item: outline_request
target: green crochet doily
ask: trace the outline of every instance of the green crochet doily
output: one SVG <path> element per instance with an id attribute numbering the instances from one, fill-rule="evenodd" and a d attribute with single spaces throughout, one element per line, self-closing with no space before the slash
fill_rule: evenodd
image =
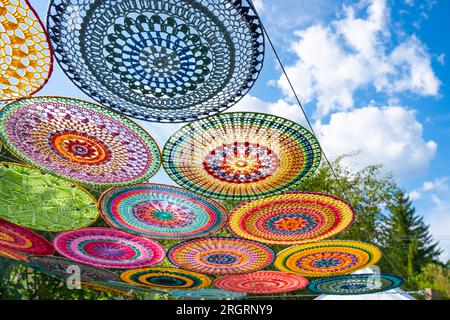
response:
<path id="1" fill-rule="evenodd" d="M 57 232 L 76 229 L 88 226 L 94 223 L 98 217 L 98 210 L 95 199 L 85 190 L 74 184 L 32 168 L 13 163 L 0 162 L 0 218 L 34 230 Z"/>

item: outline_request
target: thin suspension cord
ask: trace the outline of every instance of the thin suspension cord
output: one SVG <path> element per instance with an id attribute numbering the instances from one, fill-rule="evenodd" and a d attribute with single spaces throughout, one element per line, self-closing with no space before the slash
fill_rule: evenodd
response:
<path id="1" fill-rule="evenodd" d="M 290 88 L 295 98 L 297 103 L 301 110 L 304 116 L 311 131 L 316 138 L 320 145 L 320 142 L 318 137 L 314 130 L 314 129 L 302 104 L 298 95 L 289 77 L 282 61 L 272 41 L 270 36 L 265 27 L 254 5 L 252 0 L 247 0 L 248 3 L 253 11 L 260 21 L 260 25 L 262 30 L 265 35 L 276 58 L 281 68 L 284 75 L 288 82 Z M 322 153 L 331 171 L 345 198 L 349 203 L 353 203 L 352 199 L 346 191 L 346 190 L 340 181 L 331 163 L 322 147 L 320 146 Z M 394 269 L 397 273 L 401 274 L 395 266 L 388 258 L 384 256 L 385 258 Z"/>
<path id="2" fill-rule="evenodd" d="M 260 21 L 260 25 L 269 43 L 282 70 L 284 75 L 287 80 L 291 90 L 304 116 L 311 131 L 318 141 L 319 141 L 317 134 L 316 134 L 312 125 L 303 106 L 297 93 L 288 75 L 280 57 L 259 15 L 252 1 L 253 0 L 247 0 L 250 6 Z M 348 202 L 353 203 L 351 198 L 341 183 L 330 161 L 322 147 L 321 148 L 322 153 L 330 169 L 346 199 Z"/>

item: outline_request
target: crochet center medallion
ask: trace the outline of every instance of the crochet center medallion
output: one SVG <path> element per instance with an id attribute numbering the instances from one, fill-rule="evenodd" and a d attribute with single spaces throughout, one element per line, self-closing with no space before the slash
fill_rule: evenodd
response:
<path id="1" fill-rule="evenodd" d="M 60 97 L 37 97 L 20 100 L 9 104 L 0 111 L 0 136 L 8 148 L 22 160 L 43 170 L 70 180 L 86 184 L 112 186 L 138 183 L 149 179 L 160 167 L 160 156 L 157 144 L 144 130 L 131 121 L 95 104 L 75 99 Z"/>
<path id="2" fill-rule="evenodd" d="M 102 215 L 111 226 L 133 233 L 159 239 L 183 239 L 199 237 L 215 232 L 223 227 L 227 219 L 227 212 L 220 204 L 213 200 L 200 196 L 181 188 L 158 184 L 141 184 L 133 186 L 113 188 L 104 193 L 99 202 Z"/>
<path id="3" fill-rule="evenodd" d="M 75 261 L 95 266 L 110 268 L 134 268 L 148 266 L 162 262 L 165 257 L 165 252 L 163 247 L 155 241 L 146 238 L 134 236 L 127 233 L 109 228 L 87 228 L 79 230 L 62 233 L 54 237 L 54 245 L 56 250 L 62 255 Z"/>
<path id="4" fill-rule="evenodd" d="M 253 85 L 262 67 L 264 49 L 262 32 L 259 20 L 251 8 L 243 1 L 215 0 L 106 0 L 97 1 L 85 0 L 52 0 L 49 8 L 48 28 L 56 58 L 70 79 L 82 90 L 101 103 L 120 113 L 144 120 L 162 122 L 186 122 L 218 113 L 235 104 Z"/>
<path id="5" fill-rule="evenodd" d="M 149 287 L 155 289 L 171 290 L 174 289 L 196 289 L 205 288 L 211 285 L 212 282 L 210 278 L 204 275 L 195 272 L 171 267 L 162 267 L 158 268 L 143 268 L 130 270 L 121 274 L 121 279 L 134 285 L 139 285 Z"/>
<path id="6" fill-rule="evenodd" d="M 168 252 L 168 257 L 172 263 L 182 268 L 206 274 L 232 274 L 250 272 L 262 269 L 268 266 L 273 262 L 275 255 L 274 251 L 269 247 L 263 244 L 253 241 L 236 238 L 218 237 L 212 237 L 210 238 L 203 238 L 185 241 L 170 248 Z"/>
<path id="7" fill-rule="evenodd" d="M 298 274 L 309 277 L 323 277 L 337 275 L 348 274 L 360 269 L 364 269 L 378 262 L 381 257 L 381 253 L 379 249 L 370 244 L 355 241 L 337 240 L 324 241 L 299 245 L 288 248 L 279 252 L 275 261 L 275 265 L 279 270 Z"/>
<path id="8" fill-rule="evenodd" d="M 178 130 L 168 141 L 164 147 L 163 154 L 163 165 L 168 175 L 181 186 L 199 194 L 217 199 L 230 200 L 238 200 L 259 198 L 292 189 L 313 174 L 320 162 L 321 156 L 320 146 L 314 136 L 306 129 L 292 121 L 267 114 L 237 112 L 222 114 L 191 123 Z"/>
<path id="9" fill-rule="evenodd" d="M 299 290 L 305 288 L 308 283 L 307 279 L 302 276 L 284 272 L 276 271 L 268 271 L 264 270 L 251 273 L 235 275 L 230 275 L 219 278 L 214 281 L 214 285 L 218 288 L 226 290 L 240 292 L 256 294 L 270 294 L 288 292 Z"/>
<path id="10" fill-rule="evenodd" d="M 321 240 L 332 237 L 348 228 L 355 218 L 354 210 L 348 203 L 336 197 L 319 193 L 301 192 L 290 192 L 285 194 L 247 202 L 240 205 L 231 212 L 228 222 L 229 228 L 235 235 L 249 239 L 275 245 L 291 245 Z"/>

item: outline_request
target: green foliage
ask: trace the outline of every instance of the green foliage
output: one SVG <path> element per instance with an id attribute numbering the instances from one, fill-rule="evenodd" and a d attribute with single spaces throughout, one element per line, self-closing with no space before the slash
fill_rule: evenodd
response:
<path id="1" fill-rule="evenodd" d="M 444 299 L 450 299 L 450 273 L 449 264 L 448 261 L 446 267 L 440 264 L 432 263 L 428 264 L 424 267 L 422 269 L 421 273 L 415 277 L 415 281 L 421 289 L 431 288 L 440 292 Z"/>
<path id="2" fill-rule="evenodd" d="M 114 298 L 112 295 L 93 291 L 85 289 L 68 289 L 63 280 L 33 270 L 13 261 L 0 258 L 0 267 L 2 271 L 0 283 L 1 299 L 15 299 L 32 300 L 43 299 L 62 300 L 66 299 L 75 300 L 85 299 L 98 300 L 102 300 Z"/>
<path id="3" fill-rule="evenodd" d="M 429 233 L 429 227 L 424 222 L 422 217 L 416 213 L 409 199 L 397 185 L 391 175 L 382 175 L 380 166 L 370 166 L 358 171 L 351 171 L 342 165 L 342 161 L 347 155 L 337 159 L 331 164 L 334 170 L 334 174 L 328 165 L 322 164 L 316 174 L 302 185 L 302 190 L 322 192 L 336 195 L 351 203 L 358 216 L 354 224 L 346 231 L 335 238 L 359 240 L 377 245 L 382 249 L 383 257 L 378 264 L 382 272 L 396 274 L 403 277 L 406 281 L 404 288 L 413 290 L 424 289 L 423 283 L 418 283 L 416 279 L 423 268 L 431 263 L 436 263 L 441 252 Z"/>
<path id="4" fill-rule="evenodd" d="M 402 274 L 411 284 L 415 282 L 416 275 L 420 273 L 422 268 L 428 264 L 437 261 L 442 251 L 438 249 L 438 243 L 434 242 L 429 232 L 429 227 L 424 222 L 422 217 L 417 214 L 408 196 L 399 189 L 395 195 L 394 200 L 388 207 L 389 213 L 385 218 L 382 241 L 383 241 L 383 253 L 388 256 Z"/>
<path id="5" fill-rule="evenodd" d="M 168 295 L 150 292 L 134 292 L 131 297 L 123 295 L 93 290 L 83 287 L 70 289 L 67 285 L 66 280 L 40 272 L 25 266 L 15 261 L 0 258 L 0 299 L 45 300 L 102 300 L 147 299 L 155 300 L 164 298 Z"/>
<path id="6" fill-rule="evenodd" d="M 416 212 L 407 196 L 399 189 L 390 175 L 382 175 L 380 166 L 370 166 L 359 171 L 351 171 L 342 164 L 343 156 L 331 163 L 335 171 L 334 174 L 327 164 L 323 163 L 314 175 L 301 186 L 301 190 L 321 192 L 338 196 L 347 201 L 355 208 L 357 219 L 349 229 L 336 237 L 338 239 L 349 239 L 367 242 L 379 246 L 383 252 L 383 257 L 379 264 L 382 272 L 400 275 L 406 280 L 405 289 L 415 290 L 429 288 L 441 291 L 448 299 L 450 260 L 445 266 L 436 262 L 440 252 L 422 219 Z M 12 261 L 0 258 L 0 298 L 5 299 L 126 299 L 121 296 L 86 289 L 69 290 L 63 281 L 31 269 Z M 172 299 L 168 295 L 149 293 L 137 293 L 132 297 L 127 299 Z M 224 201 L 223 205 L 230 211 L 240 203 Z M 181 241 L 159 241 L 166 249 Z M 225 227 L 214 236 L 233 236 Z M 295 294 L 306 295 L 301 299 L 310 299 L 315 297 L 304 290 Z M 103 220 L 99 219 L 94 226 L 107 226 Z M 54 233 L 42 233 L 49 240 L 53 239 Z M 103 189 L 91 190 L 98 198 Z M 161 265 L 172 266 L 167 258 Z M 290 297 L 288 293 L 278 296 L 283 299 Z M 283 247 L 274 247 L 278 251 Z"/>

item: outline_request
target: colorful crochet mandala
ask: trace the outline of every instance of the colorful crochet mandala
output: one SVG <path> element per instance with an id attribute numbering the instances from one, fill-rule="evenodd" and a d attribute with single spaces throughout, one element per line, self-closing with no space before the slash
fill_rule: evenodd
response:
<path id="1" fill-rule="evenodd" d="M 145 286 L 154 289 L 166 290 L 181 289 L 198 289 L 205 288 L 211 285 L 212 283 L 211 279 L 204 275 L 195 272 L 171 267 L 161 267 L 157 268 L 141 268 L 127 271 L 121 274 L 121 279 L 133 285 Z"/>
<path id="2" fill-rule="evenodd" d="M 77 229 L 91 225 L 97 220 L 99 214 L 95 199 L 84 189 L 64 180 L 36 169 L 14 163 L 0 162 L 0 218 L 19 225 L 35 230 L 56 232 Z"/>
<path id="3" fill-rule="evenodd" d="M 14 251 L 3 248 L 0 247 L 0 257 L 2 258 L 6 258 L 12 260 L 24 262 L 28 262 L 29 261 L 27 257 Z"/>
<path id="4" fill-rule="evenodd" d="M 233 299 L 237 299 L 245 297 L 247 295 L 244 293 L 227 291 L 218 289 L 201 289 L 197 290 L 174 290 L 170 292 L 170 294 L 180 298 L 193 299 L 210 300 L 208 299 L 214 300 Z"/>
<path id="5" fill-rule="evenodd" d="M 11 100 L 29 96 L 41 89 L 47 81 L 52 71 L 52 54 L 44 28 L 36 13 L 29 3 L 29 1 L 23 0 L 2 0 L 0 3 L 0 66 L 0 101 Z"/>
<path id="6" fill-rule="evenodd" d="M 156 173 L 160 165 L 160 156 L 158 146 L 151 136 L 135 123 L 100 106 L 89 102 L 61 97 L 34 97 L 13 102 L 5 106 L 0 112 L 0 135 L 6 147 L 20 159 L 41 169 L 67 179 L 81 183 L 106 186 L 113 186 L 140 183 L 147 180 Z"/>
<path id="7" fill-rule="evenodd" d="M 120 231 L 109 228 L 104 228 L 96 227 L 94 228 L 87 228 L 74 231 L 70 231 L 59 234 L 54 238 L 53 243 L 55 248 L 61 255 L 78 262 L 100 267 L 120 269 L 131 268 L 145 267 L 160 263 L 165 259 L 165 249 L 158 243 L 150 239 L 136 236 Z"/>
<path id="8" fill-rule="evenodd" d="M 113 227 L 129 232 L 157 239 L 185 239 L 199 237 L 218 231 L 223 227 L 227 219 L 227 212 L 225 208 L 214 200 L 200 196 L 181 188 L 158 184 L 141 184 L 139 185 L 113 188 L 105 192 L 99 200 L 100 211 L 105 221 Z"/>
<path id="9" fill-rule="evenodd" d="M 253 241 L 243 239 L 228 237 L 212 237 L 189 240 L 175 245 L 168 250 L 167 256 L 172 263 L 178 267 L 206 274 L 212 274 L 216 275 L 229 274 L 246 273 L 259 270 L 271 265 L 275 257 L 275 252 L 269 247 L 263 244 Z"/>
<path id="10" fill-rule="evenodd" d="M 41 236 L 27 229 L 15 224 L 0 219 L 0 249 L 4 249 L 17 251 L 22 252 L 27 254 L 40 255 L 52 255 L 55 251 L 51 243 Z"/>
<path id="11" fill-rule="evenodd" d="M 397 276 L 382 274 L 352 274 L 350 275 L 331 277 L 315 280 L 309 284 L 308 289 L 318 294 L 337 295 L 353 295 L 370 294 L 382 292 L 397 288 L 403 283 L 403 279 Z"/>
<path id="12" fill-rule="evenodd" d="M 235 113 L 226 113 L 191 123 L 178 130 L 167 142 L 163 151 L 163 164 L 166 171 L 173 180 L 183 187 L 197 193 L 210 197 L 227 200 L 240 200 L 264 197 L 292 189 L 313 174 L 320 162 L 321 152 L 318 142 L 310 132 L 296 123 L 286 119 L 267 114 L 239 112 Z"/>
<path id="13" fill-rule="evenodd" d="M 324 277 L 328 276 L 348 274 L 360 269 L 364 269 L 378 262 L 381 257 L 381 251 L 373 245 L 361 242 L 344 240 L 330 240 L 294 246 L 283 250 L 278 253 L 275 262 L 275 267 L 282 271 L 294 273 L 309 277 Z"/>
<path id="14" fill-rule="evenodd" d="M 132 285 L 121 281 L 98 281 L 96 282 L 86 282 L 82 283 L 82 286 L 95 290 L 110 293 L 123 295 L 132 296 L 136 293 L 146 293 L 150 294 L 161 293 L 167 293 L 161 290 L 157 290 L 141 286 Z"/>
<path id="15" fill-rule="evenodd" d="M 125 289 L 127 288 L 121 288 L 117 286 L 110 286 L 108 282 L 83 282 L 82 284 L 81 282 L 81 287 L 92 290 L 100 292 L 107 293 L 115 295 L 119 295 L 128 297 L 132 297 L 134 293 L 130 290 Z"/>
<path id="16" fill-rule="evenodd" d="M 119 277 L 113 272 L 103 269 L 83 264 L 80 264 L 65 258 L 53 256 L 29 256 L 29 263 L 24 264 L 28 266 L 52 276 L 65 279 L 75 275 L 79 276 L 82 282 L 109 281 L 118 281 Z"/>
<path id="17" fill-rule="evenodd" d="M 122 0 L 118 6 L 116 0 L 51 0 L 48 18 L 48 29 L 57 61 L 69 78 L 83 91 L 101 103 L 120 113 L 147 121 L 168 122 L 186 122 L 216 114 L 228 108 L 241 99 L 254 83 L 262 67 L 264 48 L 263 34 L 258 17 L 245 1 L 213 0 Z"/>
<path id="18" fill-rule="evenodd" d="M 338 234 L 350 226 L 356 216 L 352 207 L 346 202 L 339 198 L 325 194 L 306 192 L 291 192 L 285 194 L 246 202 L 234 209 L 230 214 L 228 224 L 229 230 L 237 236 L 273 245 L 291 245 L 327 239 Z"/>
<path id="19" fill-rule="evenodd" d="M 290 273 L 275 271 L 257 271 L 257 272 L 235 275 L 230 275 L 219 278 L 214 281 L 215 286 L 220 289 L 237 292 L 241 292 L 255 294 L 271 294 L 295 291 L 305 288 L 308 284 L 308 280 L 302 276 Z"/>

